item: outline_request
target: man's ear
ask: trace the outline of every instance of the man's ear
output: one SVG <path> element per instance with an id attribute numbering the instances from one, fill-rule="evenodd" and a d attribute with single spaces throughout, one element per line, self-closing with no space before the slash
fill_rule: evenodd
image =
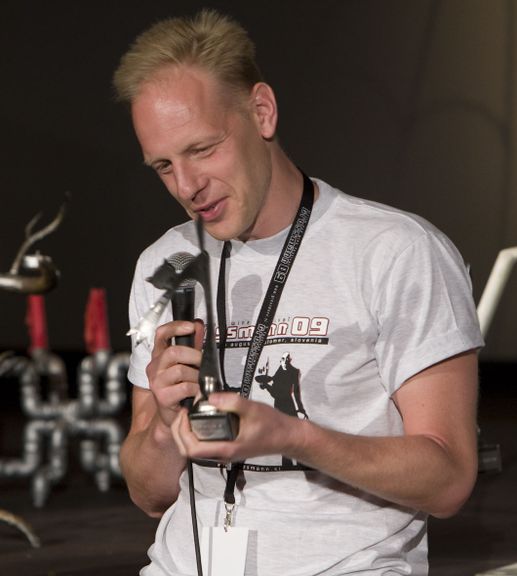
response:
<path id="1" fill-rule="evenodd" d="M 251 103 L 252 109 L 257 121 L 260 132 L 263 138 L 269 140 L 274 138 L 276 130 L 278 114 L 276 99 L 272 88 L 267 84 L 262 81 L 254 85 L 251 94 Z"/>

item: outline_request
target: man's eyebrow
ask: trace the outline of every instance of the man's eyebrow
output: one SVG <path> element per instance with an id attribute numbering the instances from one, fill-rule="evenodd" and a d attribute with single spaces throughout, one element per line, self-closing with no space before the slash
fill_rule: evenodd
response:
<path id="1" fill-rule="evenodd" d="M 150 159 L 144 158 L 142 162 L 144 166 L 152 168 L 156 163 L 163 162 L 168 162 L 170 161 L 165 158 L 160 157 L 155 159 Z"/>
<path id="2" fill-rule="evenodd" d="M 211 141 L 210 139 L 208 140 L 201 140 L 195 141 L 188 145 L 183 149 L 183 152 L 189 152 L 196 149 L 205 147 L 211 145 Z"/>
<path id="3" fill-rule="evenodd" d="M 213 135 L 202 138 L 199 139 L 186 146 L 183 152 L 189 152 L 201 148 L 205 148 L 217 144 L 225 139 L 227 135 L 227 131 L 223 133 L 220 133 L 216 135 Z"/>
<path id="4" fill-rule="evenodd" d="M 224 132 L 216 135 L 200 138 L 187 145 L 182 149 L 180 153 L 183 154 L 188 153 L 200 148 L 205 148 L 210 146 L 215 145 L 225 140 L 228 135 L 228 132 Z M 142 162 L 146 166 L 151 167 L 158 162 L 170 162 L 170 160 L 164 157 L 150 158 L 146 158 L 144 157 Z"/>

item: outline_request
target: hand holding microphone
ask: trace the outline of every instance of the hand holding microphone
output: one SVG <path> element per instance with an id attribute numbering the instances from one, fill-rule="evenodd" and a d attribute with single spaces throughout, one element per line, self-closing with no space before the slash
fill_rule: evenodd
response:
<path id="1" fill-rule="evenodd" d="M 174 320 L 179 320 L 194 321 L 195 293 L 195 288 L 196 280 L 189 278 L 185 278 L 173 292 L 172 301 L 172 314 Z M 168 263 L 173 266 L 177 275 L 181 275 L 187 266 L 195 260 L 194 256 L 186 252 L 178 252 L 168 258 Z M 175 336 L 174 340 L 176 345 L 182 346 L 195 347 L 195 336 L 193 332 L 192 334 L 180 336 Z M 181 401 L 181 405 L 191 409 L 195 397 L 188 397 Z"/>
<path id="2" fill-rule="evenodd" d="M 214 324 L 212 311 L 208 256 L 206 252 L 202 252 L 199 258 L 199 279 L 204 288 L 207 312 L 206 340 L 204 345 L 202 361 L 199 376 L 201 396 L 194 405 L 193 398 L 188 398 L 181 404 L 189 408 L 189 418 L 192 429 L 200 440 L 233 440 L 238 433 L 238 419 L 235 414 L 219 411 L 208 402 L 209 393 L 222 391 L 224 387 L 216 349 Z M 172 298 L 173 316 L 175 320 L 194 320 L 195 280 L 186 277 L 174 291 Z M 173 266 L 176 274 L 183 275 L 190 264 L 196 270 L 195 259 L 191 254 L 179 252 L 170 257 L 167 262 Z M 176 345 L 194 346 L 193 336 L 175 337 Z"/>
<path id="3" fill-rule="evenodd" d="M 222 392 L 224 388 L 217 350 L 212 305 L 208 253 L 204 250 L 202 238 L 202 226 L 198 223 L 198 232 L 200 241 L 201 253 L 195 257 L 185 252 L 176 253 L 163 262 L 148 280 L 157 288 L 165 290 L 161 296 L 139 322 L 128 334 L 135 334 L 136 346 L 141 342 L 150 340 L 168 300 L 172 301 L 173 316 L 175 320 L 183 320 L 194 321 L 195 283 L 199 282 L 203 288 L 207 312 L 206 333 L 198 379 L 201 396 L 192 406 L 190 397 L 181 404 L 189 406 L 189 417 L 192 429 L 200 440 L 233 440 L 238 432 L 238 418 L 236 414 L 219 411 L 209 403 L 208 396 L 213 392 Z M 175 336 L 175 344 L 194 347 L 194 335 Z M 157 350 L 155 345 L 153 356 Z"/>

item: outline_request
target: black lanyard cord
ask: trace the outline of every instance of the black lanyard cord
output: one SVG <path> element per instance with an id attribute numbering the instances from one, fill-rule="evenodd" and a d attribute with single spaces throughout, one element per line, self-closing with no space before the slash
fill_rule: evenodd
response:
<path id="1" fill-rule="evenodd" d="M 244 368 L 240 393 L 244 398 L 248 398 L 250 393 L 256 368 L 283 291 L 308 224 L 312 209 L 314 198 L 314 186 L 312 182 L 303 172 L 303 192 L 299 207 L 281 251 L 260 310 L 251 340 Z M 219 332 L 219 353 L 224 385 L 228 388 L 224 374 L 224 357 L 226 344 L 227 330 L 225 302 L 225 285 L 226 261 L 230 253 L 229 242 L 225 242 L 222 251 L 218 282 L 217 309 Z M 226 504 L 235 504 L 234 489 L 238 473 L 243 463 L 237 462 L 232 464 L 228 473 L 224 497 Z"/>
<path id="2" fill-rule="evenodd" d="M 230 255 L 232 246 L 230 241 L 224 241 L 223 248 L 221 254 L 216 302 L 217 302 L 217 312 L 219 331 L 219 347 L 220 369 L 224 387 L 227 388 L 224 366 L 224 355 L 226 346 L 227 332 L 227 326 L 225 300 L 226 300 L 225 293 L 226 262 Z"/>
<path id="3" fill-rule="evenodd" d="M 257 321 L 251 340 L 243 373 L 241 388 L 241 395 L 247 398 L 250 394 L 253 375 L 256 369 L 260 354 L 264 345 L 283 290 L 309 221 L 314 198 L 314 187 L 312 181 L 302 172 L 304 180 L 303 194 L 298 210 L 282 249 L 269 284 Z M 219 332 L 219 350 L 221 369 L 224 375 L 224 359 L 227 335 L 225 282 L 226 266 L 226 259 L 230 256 L 231 242 L 225 242 L 222 251 L 218 282 L 217 303 L 217 312 Z M 227 389 L 228 387 L 225 379 L 224 384 Z"/>

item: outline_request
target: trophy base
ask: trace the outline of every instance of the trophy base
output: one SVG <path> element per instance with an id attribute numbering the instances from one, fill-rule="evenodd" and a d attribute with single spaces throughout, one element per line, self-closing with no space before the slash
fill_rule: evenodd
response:
<path id="1" fill-rule="evenodd" d="M 235 439 L 238 433 L 239 423 L 239 419 L 237 415 L 232 413 L 215 411 L 211 413 L 195 412 L 189 414 L 191 427 L 198 439 L 206 441 L 230 441 Z"/>

